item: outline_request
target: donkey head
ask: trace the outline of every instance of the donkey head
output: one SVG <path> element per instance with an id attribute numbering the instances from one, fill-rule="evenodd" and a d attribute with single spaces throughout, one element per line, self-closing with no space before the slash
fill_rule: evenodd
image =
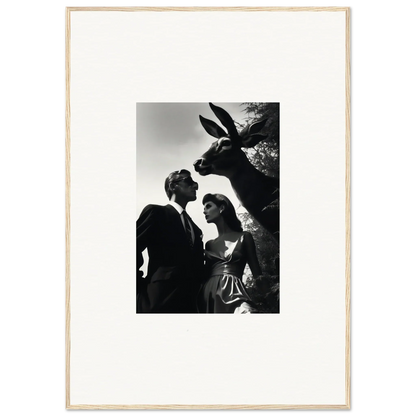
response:
<path id="1" fill-rule="evenodd" d="M 268 136 L 259 133 L 266 123 L 267 119 L 262 120 L 244 128 L 239 134 L 233 120 L 227 111 L 209 102 L 210 107 L 227 131 L 214 122 L 199 115 L 201 123 L 207 133 L 218 139 L 212 143 L 210 147 L 199 159 L 194 162 L 194 168 L 200 175 L 205 176 L 210 174 L 214 174 L 229 177 L 235 173 L 242 163 L 247 162 L 247 158 L 241 149 L 242 147 L 249 148 L 256 145 Z"/>

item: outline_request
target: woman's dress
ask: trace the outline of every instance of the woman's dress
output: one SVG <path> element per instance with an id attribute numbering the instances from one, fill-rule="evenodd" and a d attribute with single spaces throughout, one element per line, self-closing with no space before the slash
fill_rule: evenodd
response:
<path id="1" fill-rule="evenodd" d="M 205 250 L 206 262 L 206 266 L 208 271 L 209 277 L 201 290 L 199 298 L 198 307 L 200 313 L 251 313 L 256 311 L 251 304 L 251 300 L 246 290 L 242 281 L 242 277 L 246 262 L 246 257 L 243 244 L 244 233 L 238 240 L 223 253 L 216 253 L 212 251 Z"/>

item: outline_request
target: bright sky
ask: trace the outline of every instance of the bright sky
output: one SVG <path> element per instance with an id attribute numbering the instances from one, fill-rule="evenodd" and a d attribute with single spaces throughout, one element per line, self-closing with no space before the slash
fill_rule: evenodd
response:
<path id="1" fill-rule="evenodd" d="M 199 121 L 199 114 L 221 125 L 207 103 L 137 103 L 136 110 L 137 131 L 136 138 L 136 161 L 136 214 L 138 218 L 143 208 L 148 204 L 167 205 L 168 199 L 164 190 L 164 181 L 170 172 L 181 169 L 190 170 L 193 178 L 199 185 L 197 200 L 187 204 L 187 211 L 194 221 L 202 229 L 204 236 L 204 243 L 217 236 L 215 225 L 206 223 L 203 213 L 202 198 L 207 193 L 221 193 L 227 196 L 233 203 L 238 213 L 245 212 L 235 195 L 227 178 L 215 175 L 201 176 L 194 170 L 193 164 L 208 148 L 215 139 L 206 132 Z M 213 103 L 227 110 L 234 120 L 244 124 L 245 112 L 245 107 L 238 103 Z"/>

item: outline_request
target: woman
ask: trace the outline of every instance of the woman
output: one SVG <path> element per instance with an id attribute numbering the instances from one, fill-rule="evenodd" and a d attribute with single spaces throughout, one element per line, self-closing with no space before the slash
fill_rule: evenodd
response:
<path id="1" fill-rule="evenodd" d="M 247 262 L 255 279 L 262 273 L 256 254 L 254 241 L 251 234 L 242 230 L 241 223 L 238 219 L 234 207 L 228 198 L 221 194 L 208 194 L 203 197 L 204 213 L 207 223 L 213 223 L 217 226 L 218 234 L 217 238 L 206 243 L 205 250 L 206 270 L 208 278 L 200 292 L 199 301 L 199 312 L 204 313 L 251 313 L 255 310 L 243 284 L 242 277 Z"/>

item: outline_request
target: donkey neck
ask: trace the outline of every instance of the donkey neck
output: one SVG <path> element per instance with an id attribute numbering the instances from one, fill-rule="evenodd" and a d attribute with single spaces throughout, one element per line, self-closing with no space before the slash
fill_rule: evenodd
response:
<path id="1" fill-rule="evenodd" d="M 240 164 L 227 176 L 237 196 L 245 208 L 250 212 L 256 212 L 261 210 L 275 199 L 274 193 L 278 185 L 276 179 L 267 176 L 258 170 L 250 163 L 244 154 Z"/>
<path id="2" fill-rule="evenodd" d="M 239 163 L 234 165 L 233 169 L 229 171 L 226 175 L 232 184 L 236 183 L 236 186 L 243 186 L 244 189 L 248 184 L 260 182 L 264 182 L 268 177 L 264 174 L 255 168 L 249 161 L 245 154 L 243 153 L 239 161 Z"/>

